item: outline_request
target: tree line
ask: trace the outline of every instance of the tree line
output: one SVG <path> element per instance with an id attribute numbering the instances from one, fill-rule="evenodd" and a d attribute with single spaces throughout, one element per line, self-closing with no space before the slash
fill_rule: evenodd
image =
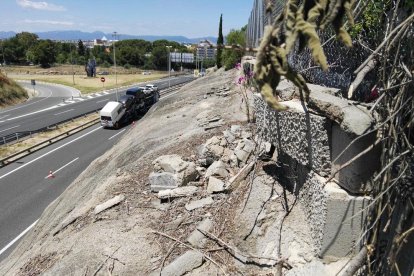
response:
<path id="1" fill-rule="evenodd" d="M 34 64 L 39 65 L 44 68 L 50 67 L 56 64 L 70 64 L 85 65 L 89 59 L 95 59 L 98 66 L 109 67 L 114 64 L 114 46 L 110 46 L 96 45 L 92 48 L 86 47 L 82 41 L 72 42 L 63 42 L 40 39 L 36 34 L 27 32 L 21 32 L 10 38 L 1 41 L 0 55 L 0 63 L 19 65 L 25 65 Z M 126 68 L 135 67 L 147 70 L 151 69 L 160 70 L 164 70 L 168 68 L 168 48 L 165 46 L 171 46 L 169 50 L 184 53 L 195 53 L 195 50 L 190 49 L 183 45 L 174 41 L 162 40 L 157 40 L 152 42 L 139 39 L 131 39 L 129 40 L 120 40 L 115 43 L 115 57 L 117 65 L 122 66 Z M 233 66 L 239 58 L 239 54 L 227 50 L 219 54 L 220 57 L 227 69 Z M 244 46 L 244 37 L 245 29 L 243 30 L 231 30 L 226 39 L 229 44 L 240 44 Z M 212 60 L 203 60 L 203 66 L 208 67 L 216 65 L 216 59 Z M 194 68 L 196 64 L 182 64 L 188 68 Z M 173 63 L 172 68 L 177 69 L 181 64 Z"/>

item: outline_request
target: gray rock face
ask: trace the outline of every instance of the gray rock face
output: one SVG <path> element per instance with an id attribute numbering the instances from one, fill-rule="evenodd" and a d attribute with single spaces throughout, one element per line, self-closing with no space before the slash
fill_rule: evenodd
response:
<path id="1" fill-rule="evenodd" d="M 207 192 L 211 194 L 215 192 L 221 192 L 225 190 L 224 186 L 225 186 L 224 182 L 223 181 L 212 176 L 208 178 L 210 179 L 209 180 L 207 188 Z"/>
<path id="2" fill-rule="evenodd" d="M 211 176 L 219 176 L 223 178 L 226 178 L 229 174 L 223 161 L 215 161 L 207 170 L 205 176 L 207 178 L 209 178 Z"/>

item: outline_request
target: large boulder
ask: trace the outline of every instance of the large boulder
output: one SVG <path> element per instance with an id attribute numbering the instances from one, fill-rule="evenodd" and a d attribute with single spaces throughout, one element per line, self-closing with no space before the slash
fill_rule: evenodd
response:
<path id="1" fill-rule="evenodd" d="M 150 174 L 149 179 L 151 186 L 151 191 L 158 191 L 166 189 L 173 189 L 178 187 L 183 186 L 192 181 L 196 180 L 199 175 L 194 162 L 189 162 L 185 161 L 178 155 L 167 155 L 158 157 L 153 163 L 154 165 L 154 172 Z"/>

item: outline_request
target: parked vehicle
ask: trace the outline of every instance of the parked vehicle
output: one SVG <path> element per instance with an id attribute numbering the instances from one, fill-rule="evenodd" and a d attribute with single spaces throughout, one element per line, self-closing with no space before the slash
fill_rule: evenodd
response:
<path id="1" fill-rule="evenodd" d="M 147 84 L 145 87 L 148 89 L 150 89 L 155 92 L 158 92 L 158 86 L 157 86 L 153 84 Z"/>
<path id="2" fill-rule="evenodd" d="M 100 116 L 101 124 L 104 128 L 109 127 L 115 128 L 115 129 L 119 128 L 120 124 L 120 122 L 125 113 L 125 109 L 123 105 L 121 103 L 113 101 L 110 101 L 104 106 L 100 112 Z"/>

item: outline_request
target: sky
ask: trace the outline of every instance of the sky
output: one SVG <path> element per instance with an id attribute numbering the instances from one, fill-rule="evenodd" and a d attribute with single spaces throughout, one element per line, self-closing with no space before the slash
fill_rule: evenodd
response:
<path id="1" fill-rule="evenodd" d="M 135 35 L 181 35 L 190 38 L 195 38 L 211 36 L 217 37 L 220 14 L 223 14 L 223 34 L 225 35 L 232 29 L 239 29 L 247 24 L 253 4 L 253 0 L 115 0 L 0 0 L 0 31 L 29 32 L 38 32 L 62 30 L 78 30 L 86 32 L 103 31 L 101 32 Z"/>

